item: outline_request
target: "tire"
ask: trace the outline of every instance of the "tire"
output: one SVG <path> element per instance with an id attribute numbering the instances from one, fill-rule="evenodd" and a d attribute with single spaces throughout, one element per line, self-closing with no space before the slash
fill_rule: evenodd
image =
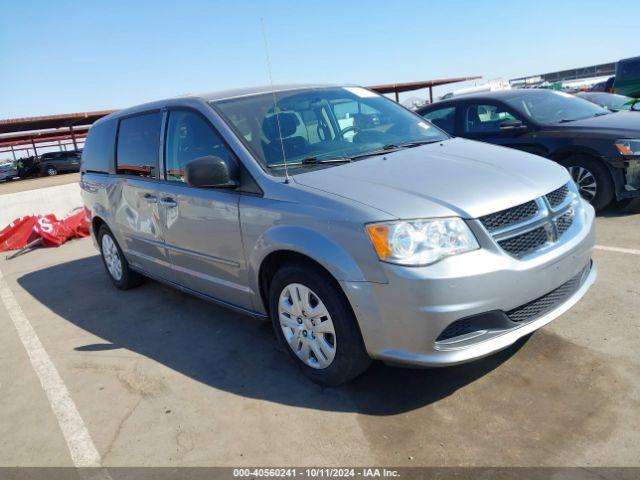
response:
<path id="1" fill-rule="evenodd" d="M 44 170 L 44 175 L 47 176 L 54 176 L 58 174 L 58 173 L 57 169 L 53 166 L 51 166 L 47 165 Z"/>
<path id="2" fill-rule="evenodd" d="M 104 225 L 99 228 L 98 239 L 102 260 L 108 275 L 115 287 L 121 290 L 125 290 L 133 288 L 140 285 L 143 281 L 144 277 L 130 268 L 120 248 L 111 231 Z"/>
<path id="3" fill-rule="evenodd" d="M 272 278 L 269 289 L 269 312 L 277 338 L 284 349 L 306 376 L 316 383 L 327 386 L 337 386 L 352 380 L 364 372 L 372 362 L 365 349 L 355 316 L 344 294 L 333 277 L 315 265 L 301 261 L 296 261 L 281 267 Z M 305 288 L 309 290 L 306 304 L 299 303 L 301 312 L 296 315 L 296 307 L 286 294 L 297 291 L 305 293 Z M 324 305 L 327 315 L 314 316 L 313 310 L 321 311 Z M 294 344 L 298 346 L 298 354 L 294 352 Z M 281 324 L 281 314 L 286 322 Z M 290 339 L 285 338 L 285 330 Z M 316 356 L 319 348 L 321 352 Z"/>
<path id="4" fill-rule="evenodd" d="M 613 201 L 612 206 L 618 210 L 623 211 L 625 210 L 633 203 L 634 199 L 632 198 L 622 198 L 624 199 Z"/>
<path id="5" fill-rule="evenodd" d="M 592 204 L 596 211 L 601 211 L 611 204 L 615 197 L 615 187 L 610 173 L 605 165 L 599 160 L 586 156 L 574 156 L 562 162 L 563 166 L 568 169 L 572 177 L 580 190 L 581 195 Z"/>

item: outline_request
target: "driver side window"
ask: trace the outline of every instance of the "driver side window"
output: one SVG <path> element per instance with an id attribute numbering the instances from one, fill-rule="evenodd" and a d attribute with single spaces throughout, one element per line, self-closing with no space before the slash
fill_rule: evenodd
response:
<path id="1" fill-rule="evenodd" d="M 232 154 L 220 136 L 204 118 L 194 112 L 188 111 L 175 110 L 170 112 L 167 126 L 165 160 L 165 175 L 167 181 L 185 182 L 186 164 L 193 159 L 205 156 L 217 156 L 228 162 L 232 159 Z"/>
<path id="2" fill-rule="evenodd" d="M 464 123 L 464 131 L 468 133 L 490 133 L 500 132 L 500 124 L 505 121 L 510 120 L 517 120 L 517 118 L 505 108 L 497 105 L 489 104 L 470 104 L 465 108 Z"/>

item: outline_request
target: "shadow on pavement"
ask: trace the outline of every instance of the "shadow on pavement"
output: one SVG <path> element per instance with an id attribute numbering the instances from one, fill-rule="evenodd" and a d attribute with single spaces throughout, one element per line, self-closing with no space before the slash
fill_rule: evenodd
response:
<path id="1" fill-rule="evenodd" d="M 409 411 L 436 402 L 490 372 L 511 356 L 524 344 L 524 340 L 504 351 L 485 359 L 461 366 L 424 370 L 401 369 L 375 363 L 370 370 L 350 385 L 333 389 L 323 388 L 307 380 L 291 362 L 284 352 L 278 351 L 270 323 L 245 317 L 150 280 L 139 288 L 124 292 L 116 290 L 110 282 L 98 255 L 45 268 L 23 276 L 17 281 L 29 294 L 61 317 L 105 341 L 94 344 L 77 346 L 75 350 L 88 354 L 107 350 L 126 349 L 150 358 L 178 372 L 212 387 L 243 396 L 294 406 L 324 410 L 357 412 L 370 415 L 390 415 Z"/>
<path id="2" fill-rule="evenodd" d="M 629 215 L 640 214 L 640 199 L 634 199 L 627 205 L 621 208 L 615 205 L 613 205 L 600 212 L 598 212 L 598 216 L 610 218 L 613 217 L 624 217 Z"/>

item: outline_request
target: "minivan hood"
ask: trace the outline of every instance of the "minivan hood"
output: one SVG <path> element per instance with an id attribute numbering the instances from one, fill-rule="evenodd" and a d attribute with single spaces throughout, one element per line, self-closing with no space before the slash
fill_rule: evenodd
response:
<path id="1" fill-rule="evenodd" d="M 459 216 L 465 218 L 475 218 L 523 203 L 552 191 L 567 183 L 570 178 L 566 170 L 555 163 L 540 157 L 516 150 L 473 141 L 456 138 L 441 142 L 407 149 L 336 166 L 295 175 L 293 180 L 299 184 L 353 200 L 377 209 L 393 217 L 407 219 L 414 218 Z"/>

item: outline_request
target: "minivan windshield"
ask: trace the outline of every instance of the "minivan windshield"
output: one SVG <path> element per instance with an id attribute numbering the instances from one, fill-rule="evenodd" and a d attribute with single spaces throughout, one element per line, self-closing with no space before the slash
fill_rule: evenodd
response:
<path id="1" fill-rule="evenodd" d="M 544 92 L 523 93 L 506 99 L 506 102 L 516 110 L 542 124 L 570 122 L 575 120 L 584 119 L 609 113 L 607 110 L 593 103 L 563 92 L 552 91 Z"/>
<path id="2" fill-rule="evenodd" d="M 285 161 L 290 168 L 307 168 L 321 164 L 330 165 L 359 159 L 373 154 L 445 140 L 449 138 L 446 134 L 415 114 L 387 98 L 360 87 L 327 87 L 268 93 L 216 101 L 211 103 L 245 143 L 259 161 L 275 175 L 282 175 Z"/>

